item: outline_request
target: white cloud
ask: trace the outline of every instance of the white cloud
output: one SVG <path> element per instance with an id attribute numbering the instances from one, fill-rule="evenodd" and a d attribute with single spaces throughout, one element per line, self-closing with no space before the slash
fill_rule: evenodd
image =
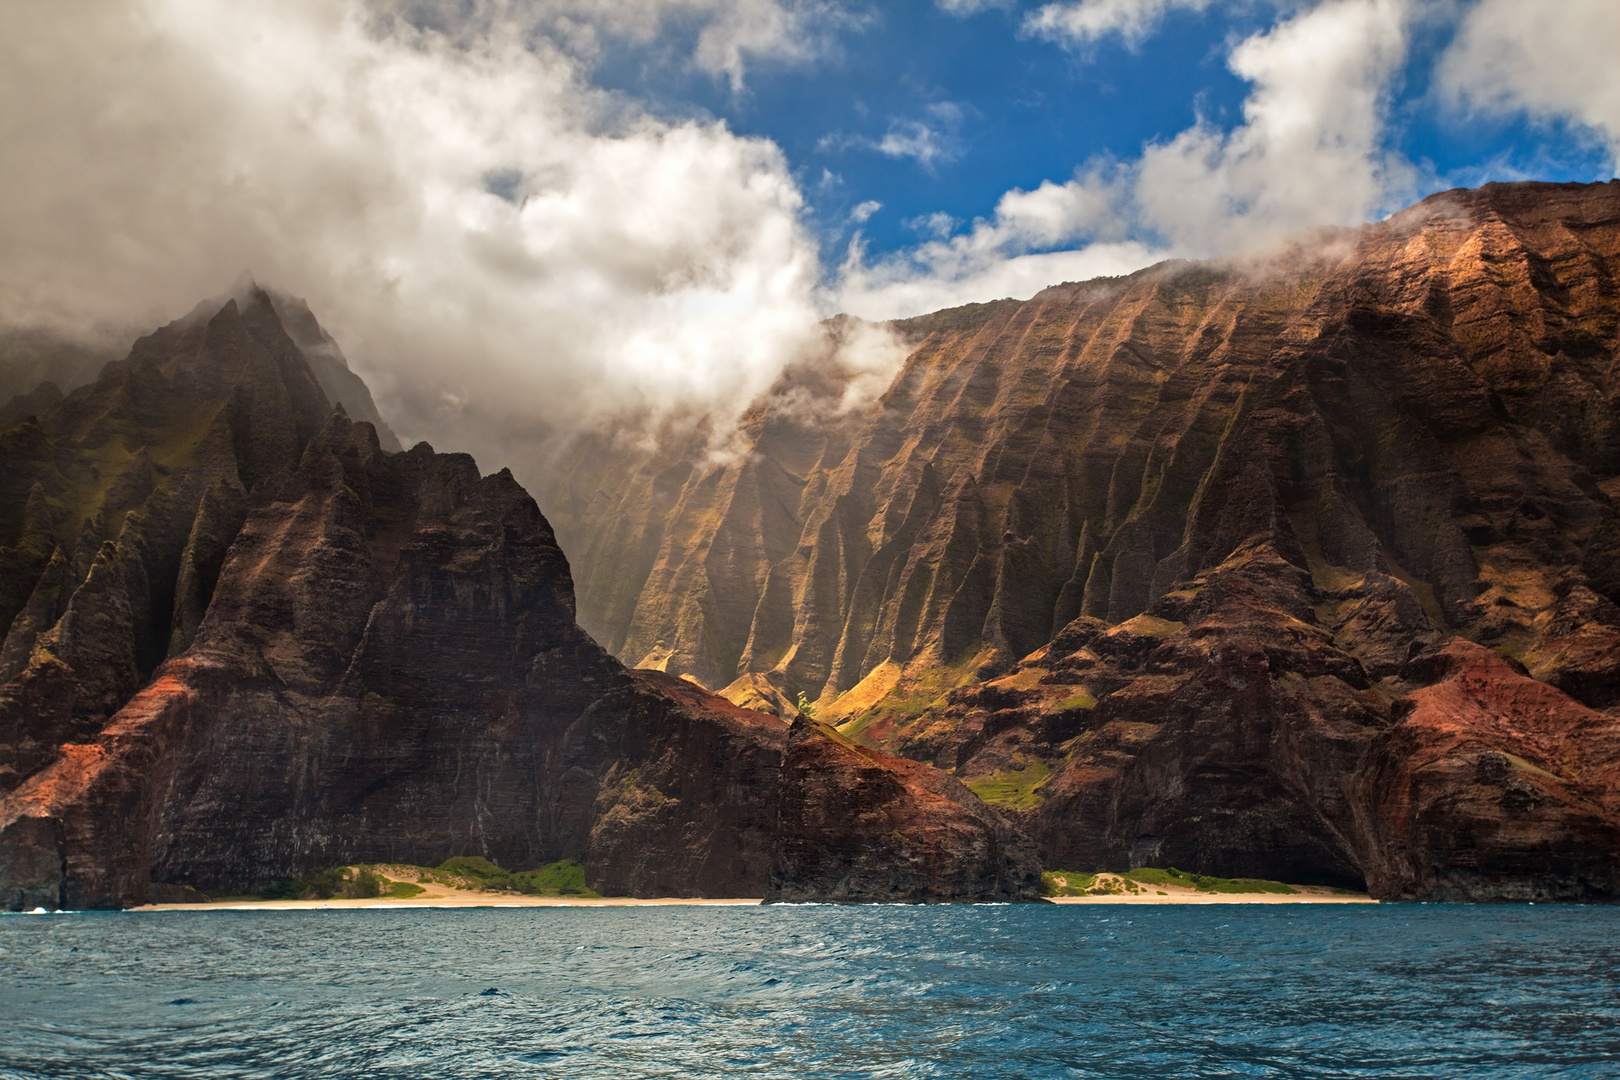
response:
<path id="1" fill-rule="evenodd" d="M 1014 0 L 936 0 L 936 6 L 941 10 L 953 15 L 962 16 L 971 15 L 988 9 L 1005 8 L 1012 6 Z"/>
<path id="2" fill-rule="evenodd" d="M 1071 3 L 1050 3 L 1031 13 L 1023 23 L 1027 33 L 1072 46 L 1079 46 L 1112 34 L 1119 34 L 1127 44 L 1135 45 L 1145 38 L 1174 10 L 1203 11 L 1215 0 L 1079 0 Z"/>
<path id="3" fill-rule="evenodd" d="M 954 216 L 942 211 L 937 211 L 929 214 L 919 215 L 905 220 L 901 223 L 909 229 L 937 240 L 948 239 L 960 223 Z"/>
<path id="4" fill-rule="evenodd" d="M 1440 84 L 1455 101 L 1490 110 L 1566 119 L 1593 130 L 1607 145 L 1613 166 L 1620 170 L 1620 65 L 1615 61 L 1620 42 L 1620 5 L 1611 0 L 1558 0 L 1554 3 L 1529 3 L 1524 0 L 1484 0 L 1466 12 L 1459 33 L 1439 63 Z"/>
<path id="5" fill-rule="evenodd" d="M 1116 182 L 1095 172 L 1061 185 L 1047 181 L 1033 191 L 1012 190 L 1001 196 L 991 220 L 978 220 L 968 232 L 950 235 L 956 221 L 943 213 L 908 222 L 936 237 L 901 254 L 868 265 L 859 239 L 851 245 L 836 288 L 836 303 L 843 309 L 869 319 L 904 317 L 963 303 L 1007 297 L 1025 298 L 1054 283 L 1130 272 L 1165 256 L 1148 244 L 1123 239 L 1116 203 L 1123 193 Z M 1095 241 L 1075 250 L 1041 251 L 1084 237 Z"/>
<path id="6" fill-rule="evenodd" d="M 508 440 L 616 414 L 741 409 L 816 332 L 819 258 L 802 222 L 802 195 L 774 143 L 735 135 L 722 123 L 661 123 L 590 87 L 578 60 L 502 18 L 450 38 L 346 1 L 290 0 L 270 7 L 217 0 L 88 0 L 0 6 L 0 253 L 0 319 L 77 327 L 100 323 L 146 329 L 226 287 L 242 270 L 306 298 L 374 388 L 400 434 L 477 452 L 489 467 L 510 459 Z"/>
<path id="7" fill-rule="evenodd" d="M 883 204 L 876 200 L 864 200 L 851 210 L 848 216 L 849 221 L 856 224 L 861 224 L 865 222 L 882 209 Z"/>
<path id="8" fill-rule="evenodd" d="M 752 59 L 801 64 L 818 58 L 834 45 L 834 31 L 863 21 L 832 0 L 371 0 L 372 6 L 396 12 L 416 24 L 443 30 L 464 40 L 498 26 L 519 27 L 545 36 L 576 56 L 588 59 L 600 52 L 602 35 L 643 45 L 668 39 L 678 26 L 696 23 L 698 28 L 689 61 L 700 70 L 727 77 L 735 90 L 742 86 L 746 67 Z"/>
<path id="9" fill-rule="evenodd" d="M 903 118 L 892 119 L 884 136 L 879 138 L 835 132 L 823 136 L 818 142 L 818 148 L 824 151 L 857 148 L 872 150 L 891 158 L 912 158 L 930 172 L 937 162 L 955 160 L 961 153 L 961 142 L 957 135 L 963 119 L 963 109 L 953 102 L 936 102 L 925 108 L 926 120 Z"/>
<path id="10" fill-rule="evenodd" d="M 1243 107 L 1244 124 L 1228 134 L 1203 121 L 1166 143 L 1145 148 L 1133 190 L 1143 221 L 1181 253 L 1202 256 L 1241 251 L 1277 242 L 1291 233 L 1310 226 L 1359 224 L 1384 206 L 1393 193 L 1404 194 L 1411 178 L 1404 160 L 1383 148 L 1386 100 L 1390 82 L 1405 58 L 1407 9 L 1403 0 L 1330 0 L 1238 45 L 1230 56 L 1231 69 L 1254 85 Z"/>
<path id="11" fill-rule="evenodd" d="M 897 158 L 913 158 L 923 165 L 928 166 L 943 158 L 947 159 L 954 156 L 949 137 L 920 121 L 904 121 L 893 124 L 883 138 L 875 142 L 874 148 L 885 156 Z"/>
<path id="12" fill-rule="evenodd" d="M 1006 297 L 1026 299 L 1052 284 L 1126 274 L 1164 258 L 1165 254 L 1137 241 L 1097 243 L 1075 250 L 1044 253 L 1004 254 L 982 259 L 957 259 L 950 250 L 939 252 L 928 244 L 909 259 L 886 260 L 871 267 L 865 264 L 857 247 L 844 266 L 835 300 L 841 308 L 868 320 L 902 318 L 945 308 Z"/>
<path id="13" fill-rule="evenodd" d="M 1033 191 L 1013 190 L 1003 196 L 991 217 L 956 235 L 940 236 L 909 251 L 868 265 L 859 243 L 851 246 L 837 295 L 847 309 L 872 318 L 919 314 L 942 304 L 1027 296 L 1056 281 L 1129 272 L 1162 258 L 1232 255 L 1265 249 L 1308 227 L 1359 224 L 1408 192 L 1412 173 L 1403 158 L 1383 148 L 1388 86 L 1405 59 L 1407 9 L 1404 0 L 1328 0 L 1234 46 L 1229 59 L 1232 70 L 1253 84 L 1239 126 L 1228 133 L 1203 120 L 1164 143 L 1148 144 L 1135 162 L 1099 164 L 1062 185 L 1047 180 Z"/>

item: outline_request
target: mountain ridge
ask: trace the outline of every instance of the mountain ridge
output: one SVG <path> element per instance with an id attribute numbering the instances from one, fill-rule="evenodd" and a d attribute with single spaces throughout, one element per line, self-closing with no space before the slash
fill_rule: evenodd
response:
<path id="1" fill-rule="evenodd" d="M 752 405 L 741 425 L 742 452 L 724 463 L 703 458 L 701 438 L 640 455 L 586 440 L 560 458 L 541 493 L 579 565 L 581 618 L 629 662 L 689 676 L 753 707 L 780 712 L 802 692 L 848 737 L 944 767 L 983 792 L 1014 792 L 1000 809 L 1032 832 L 1047 863 L 1125 870 L 1153 859 L 1212 874 L 1371 885 L 1379 895 L 1413 898 L 1614 897 L 1618 889 L 1613 809 L 1581 818 L 1614 773 L 1607 742 L 1620 694 L 1620 180 L 1602 184 L 1505 184 L 1441 193 L 1372 226 L 1309 237 L 1265 263 L 1181 263 L 905 321 L 916 345 L 888 391 L 866 410 L 806 412 L 781 391 Z M 1498 701 L 1446 735 L 1429 717 L 1454 652 L 1485 647 L 1507 665 L 1473 680 Z M 1383 784 L 1405 786 L 1420 827 L 1402 824 Z M 1584 850 L 1576 873 L 1546 852 Z"/>
<path id="2" fill-rule="evenodd" d="M 819 845 L 827 859 L 782 876 L 774 854 L 795 821 L 782 821 L 783 789 L 793 784 L 786 724 L 661 673 L 628 671 L 578 627 L 570 566 L 542 513 L 507 469 L 483 477 L 468 455 L 384 450 L 376 430 L 327 397 L 308 351 L 328 338 L 302 304 L 249 285 L 144 338 L 99 378 L 0 434 L 0 476 L 28 499 L 1 522 L 0 577 L 9 597 L 0 706 L 0 906 L 119 907 L 210 891 L 243 894 L 341 862 L 429 863 L 471 853 L 519 868 L 571 857 L 584 863 L 591 886 L 613 895 L 762 896 L 773 879 L 808 897 L 853 900 L 888 896 L 876 869 L 825 877 L 844 849 L 872 844 L 871 826 L 857 815 Z M 997 899 L 1036 900 L 1039 872 L 1028 844 L 976 849 L 975 837 L 1010 832 L 1004 822 L 920 799 L 916 782 L 897 795 L 919 838 L 882 843 L 899 857 L 926 841 L 930 868 L 913 878 L 908 900 L 976 897 L 956 868 L 968 860 Z"/>

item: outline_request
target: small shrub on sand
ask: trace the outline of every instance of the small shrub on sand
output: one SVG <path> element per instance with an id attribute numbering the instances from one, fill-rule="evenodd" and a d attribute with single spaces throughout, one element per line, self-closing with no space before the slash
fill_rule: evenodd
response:
<path id="1" fill-rule="evenodd" d="M 360 868 L 354 875 L 350 883 L 349 894 L 355 898 L 377 898 L 381 893 L 382 879 L 369 868 Z"/>
<path id="2" fill-rule="evenodd" d="M 1045 872 L 1042 877 L 1042 896 L 1062 896 L 1140 894 L 1147 892 L 1150 886 L 1157 895 L 1168 895 L 1163 888 L 1171 886 L 1207 893 L 1226 894 L 1296 894 L 1298 890 L 1282 883 L 1257 879 L 1235 879 L 1184 872 L 1176 869 L 1142 868 L 1121 874 L 1105 872 L 1094 874 L 1057 870 Z"/>
<path id="3" fill-rule="evenodd" d="M 556 895 L 594 898 L 599 895 L 586 887 L 584 865 L 574 860 L 562 860 L 533 871 L 512 875 L 512 887 L 527 895 Z"/>
<path id="4" fill-rule="evenodd" d="M 1083 896 L 1094 884 L 1098 875 L 1062 870 L 1043 872 L 1041 895 L 1049 897 L 1054 896 Z"/>
<path id="5" fill-rule="evenodd" d="M 1220 894 L 1294 894 L 1298 891 L 1283 883 L 1256 879 L 1236 879 L 1183 872 L 1176 869 L 1141 868 L 1124 875 L 1128 880 L 1148 885 L 1159 886 L 1171 885 Z"/>
<path id="6" fill-rule="evenodd" d="M 437 869 L 443 873 L 460 878 L 478 887 L 499 889 L 508 887 L 510 872 L 495 863 L 480 856 L 459 856 L 445 860 Z"/>

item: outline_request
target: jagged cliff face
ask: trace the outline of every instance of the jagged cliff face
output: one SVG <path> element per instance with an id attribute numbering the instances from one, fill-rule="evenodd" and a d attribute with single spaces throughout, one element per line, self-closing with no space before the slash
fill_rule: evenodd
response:
<path id="1" fill-rule="evenodd" d="M 198 629 L 228 547 L 247 514 L 252 490 L 289 472 L 335 402 L 350 402 L 363 418 L 376 418 L 372 398 L 303 302 L 248 286 L 238 298 L 199 306 L 193 313 L 136 342 L 129 356 L 65 398 L 52 383 L 12 401 L 0 438 L 0 766 L 0 791 L 10 788 L 53 758 L 60 743 L 91 739 L 167 657 L 182 654 Z M 397 440 L 383 427 L 386 448 L 398 450 Z"/>
<path id="2" fill-rule="evenodd" d="M 1620 182 L 1598 185 L 1502 185 L 1436 196 L 1382 224 L 1327 236 L 1263 266 L 1163 265 L 1124 279 L 1054 287 L 1029 300 L 963 308 L 899 324 L 917 346 L 883 400 L 855 415 L 814 414 L 800 393 L 760 403 L 743 424 L 749 453 L 721 463 L 705 458 L 700 440 L 640 459 L 592 445 L 565 461 L 547 498 L 582 563 L 582 617 L 630 662 L 690 674 L 751 706 L 771 709 L 804 690 L 846 734 L 951 769 L 1031 829 L 1049 865 L 1122 868 L 1145 863 L 1345 884 L 1367 882 L 1386 896 L 1616 895 L 1615 819 L 1602 794 L 1620 688 L 1620 371 Z M 1500 658 L 1474 713 L 1436 725 L 1450 655 L 1472 642 Z M 1548 729 L 1530 701 L 1568 718 Z M 603 574 L 609 562 L 647 574 Z"/>
<path id="3" fill-rule="evenodd" d="M 324 865 L 359 860 L 433 863 L 456 853 L 478 853 L 515 867 L 583 857 L 593 880 L 617 891 L 728 894 L 764 882 L 784 724 L 694 691 L 672 690 L 663 677 L 629 674 L 575 626 L 568 566 L 534 503 L 506 472 L 482 478 L 466 455 L 439 455 L 423 444 L 404 454 L 383 455 L 372 430 L 337 413 L 308 445 L 297 470 L 268 492 L 237 533 L 196 641 L 123 708 L 94 742 L 66 747 L 61 761 L 27 779 L 10 801 L 14 814 L 62 822 L 65 902 L 87 906 L 147 898 L 152 882 L 228 890 L 253 888 Z"/>
<path id="4" fill-rule="evenodd" d="M 96 384 L 0 436 L 1 474 L 30 496 L 7 553 L 23 604 L 6 643 L 15 671 L 0 696 L 10 757 L 0 807 L 0 906 L 118 907 L 195 888 L 238 893 L 329 865 L 368 860 L 436 864 L 453 855 L 478 854 L 517 868 L 577 857 L 594 888 L 616 895 L 763 895 L 779 848 L 783 790 L 798 790 L 784 765 L 788 725 L 662 673 L 628 671 L 576 625 L 569 565 L 535 503 L 505 470 L 483 478 L 467 455 L 384 451 L 374 427 L 331 407 L 307 351 L 330 341 L 299 304 L 261 292 L 148 337 Z M 1035 898 L 1032 862 L 1010 890 L 1004 822 L 925 798 L 915 778 L 891 802 L 928 846 L 932 876 L 906 893 L 913 900 L 979 896 Z M 836 878 L 837 900 L 884 896 L 886 877 L 870 868 Z M 797 897 L 825 892 L 815 860 L 780 877 Z M 854 816 L 838 841 L 859 846 L 876 825 Z M 77 528 L 89 537 L 64 556 L 60 539 Z M 836 787 L 842 765 L 819 774 Z"/>
<path id="5" fill-rule="evenodd" d="M 1599 595 L 1620 595 L 1620 535 L 1608 492 L 1620 471 L 1620 423 L 1615 414 L 1620 183 L 1603 185 L 1502 185 L 1434 197 L 1382 224 L 1334 236 L 1275 265 L 1242 268 L 1170 263 L 1124 279 L 1050 288 L 1033 299 L 952 310 L 899 325 L 918 345 L 886 396 L 865 413 L 837 418 L 764 402 L 744 423 L 750 452 L 726 464 L 705 461 L 701 439 L 640 459 L 590 444 L 564 463 L 542 495 L 580 564 L 582 621 L 629 662 L 691 675 L 718 688 L 749 672 L 776 672 L 778 685 L 830 702 L 884 663 L 1009 665 L 1080 613 L 1118 623 L 1141 612 L 1178 582 L 1216 565 L 1257 529 L 1274 533 L 1292 557 L 1327 574 L 1389 573 L 1412 584 L 1436 625 L 1514 649 L 1553 679 L 1571 658 L 1541 616 L 1559 604 L 1553 587 L 1570 574 Z M 1607 701 L 1609 676 L 1591 670 L 1573 679 L 1593 701 Z"/>
<path id="6" fill-rule="evenodd" d="M 1292 557 L 1325 573 L 1389 573 L 1412 584 L 1435 625 L 1511 646 L 1551 677 L 1573 660 L 1545 620 L 1567 575 L 1601 596 L 1620 593 L 1620 540 L 1610 495 L 1620 471 L 1620 423 L 1615 412 L 1620 185 L 1504 185 L 1434 197 L 1382 224 L 1334 236 L 1267 267 L 1160 266 L 1125 279 L 1051 288 L 1027 303 L 984 304 L 903 322 L 918 346 L 883 400 L 861 415 L 828 419 L 764 402 L 744 423 L 751 452 L 728 463 L 706 463 L 699 440 L 632 463 L 592 445 L 567 462 L 545 495 L 582 565 L 582 620 L 629 661 L 683 673 L 720 688 L 746 672 L 776 672 L 780 685 L 829 702 L 884 663 L 1006 665 L 1039 647 L 1076 614 L 1120 622 L 1223 558 L 1258 528 L 1274 534 Z M 1600 702 L 1607 674 L 1574 676 Z"/>
<path id="7" fill-rule="evenodd" d="M 325 419 L 330 405 L 266 294 L 257 291 L 244 307 L 231 300 L 215 311 L 200 310 L 137 342 L 126 360 L 109 365 L 98 379 L 0 435 L 0 631 L 0 789 L 9 789 L 53 759 L 61 744 L 91 740 L 166 657 L 184 652 L 198 628 L 228 546 L 248 511 L 249 490 L 294 468 L 304 445 Z"/>

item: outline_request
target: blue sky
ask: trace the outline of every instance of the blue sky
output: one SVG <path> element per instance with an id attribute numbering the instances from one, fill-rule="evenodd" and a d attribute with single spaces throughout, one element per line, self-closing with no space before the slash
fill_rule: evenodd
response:
<path id="1" fill-rule="evenodd" d="M 784 150 L 812 208 L 814 228 L 828 247 L 842 246 L 858 228 L 873 255 L 902 251 L 929 235 L 926 220 L 943 213 L 959 225 L 991 215 L 1003 192 L 1066 179 L 1089 160 L 1132 160 L 1149 143 L 1169 141 L 1201 118 L 1227 130 L 1239 125 L 1250 84 L 1229 68 L 1231 46 L 1298 12 L 1302 5 L 1241 4 L 1172 12 L 1135 42 L 1116 34 L 1076 47 L 1030 34 L 1023 25 L 1040 4 L 1006 4 L 959 15 L 919 2 L 858 8 L 827 49 L 810 61 L 752 66 L 739 90 L 722 74 L 703 71 L 688 63 L 695 28 L 672 26 L 657 44 L 613 47 L 596 70 L 599 83 L 632 95 L 668 116 L 703 115 L 723 118 L 738 133 L 768 137 Z M 1388 85 L 1388 125 L 1381 144 L 1414 166 L 1411 186 L 1390 192 L 1384 212 L 1435 190 L 1501 180 L 1591 181 L 1613 176 L 1611 152 L 1602 139 L 1561 117 L 1472 108 L 1448 100 L 1436 83 L 1435 61 L 1454 43 L 1463 11 L 1454 7 L 1411 19 L 1409 53 Z M 856 223 L 850 213 L 870 200 L 882 208 Z M 932 136 L 932 151 L 912 147 L 924 127 Z"/>
<path id="2" fill-rule="evenodd" d="M 1609 0 L 862 0 L 199 0 L 82 0 L 0 6 L 0 321 L 116 344 L 229 290 L 243 272 L 309 301 L 400 434 L 503 463 L 556 433 L 610 423 L 646 433 L 673 419 L 709 415 L 718 434 L 794 360 L 829 349 L 822 320 L 843 310 L 875 325 L 836 347 L 856 399 L 886 385 L 906 351 L 885 320 L 1140 268 L 1165 258 L 1244 257 L 1317 227 L 1361 225 L 1436 189 L 1500 179 L 1606 179 L 1620 156 L 1620 3 Z"/>

